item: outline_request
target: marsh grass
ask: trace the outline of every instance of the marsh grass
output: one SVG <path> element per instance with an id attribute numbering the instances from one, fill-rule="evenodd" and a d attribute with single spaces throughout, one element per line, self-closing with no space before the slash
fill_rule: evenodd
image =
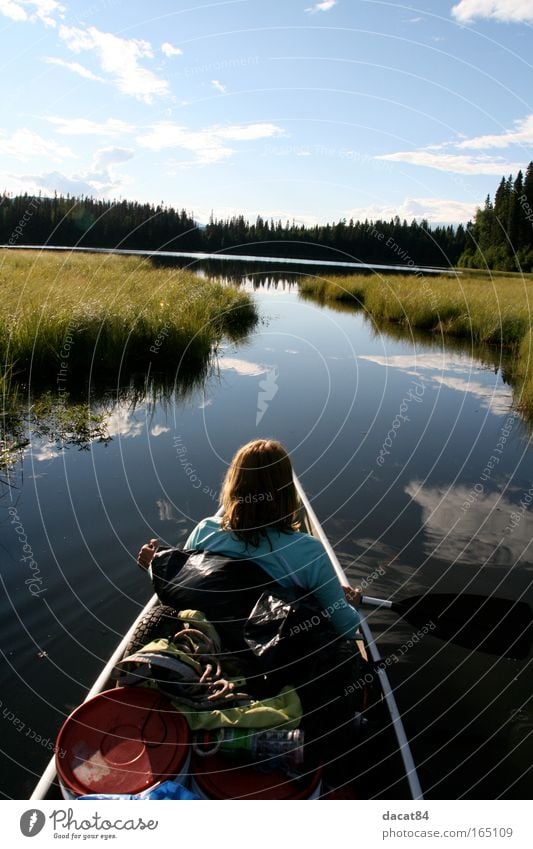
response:
<path id="1" fill-rule="evenodd" d="M 0 354 L 4 374 L 9 367 L 17 377 L 41 382 L 54 381 L 63 367 L 65 379 L 77 381 L 100 375 L 114 375 L 151 364 L 158 370 L 176 370 L 180 364 L 204 364 L 214 345 L 224 337 L 239 338 L 254 326 L 257 318 L 252 301 L 246 293 L 199 277 L 190 271 L 154 268 L 149 261 L 133 257 L 51 254 L 5 251 L 0 257 Z"/>
<path id="2" fill-rule="evenodd" d="M 305 278 L 300 281 L 300 291 L 303 296 L 317 298 L 322 302 L 340 303 L 365 310 L 377 325 L 395 325 L 405 329 L 420 329 L 441 335 L 466 340 L 475 348 L 490 346 L 505 354 L 508 367 L 505 375 L 514 385 L 516 406 L 523 411 L 529 420 L 533 420 L 533 279 L 516 276 L 499 276 L 494 279 L 470 275 L 464 277 L 452 275 L 427 276 L 415 275 L 395 275 L 387 279 L 363 275 L 321 278 Z"/>
<path id="3" fill-rule="evenodd" d="M 181 269 L 155 268 L 149 261 L 133 257 L 5 251 L 0 254 L 0 391 L 2 398 L 0 429 L 0 466 L 7 467 L 16 461 L 31 434 L 84 448 L 96 438 L 105 438 L 101 416 L 93 416 L 86 402 L 89 390 L 93 400 L 109 389 L 159 387 L 155 392 L 185 394 L 208 373 L 212 353 L 222 338 L 241 339 L 254 327 L 258 317 L 249 294 Z"/>

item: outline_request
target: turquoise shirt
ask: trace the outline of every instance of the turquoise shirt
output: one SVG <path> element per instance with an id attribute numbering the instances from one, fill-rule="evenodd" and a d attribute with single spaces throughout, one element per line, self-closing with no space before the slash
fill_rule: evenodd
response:
<path id="1" fill-rule="evenodd" d="M 286 587 L 298 587 L 312 593 L 320 605 L 324 616 L 329 619 L 338 634 L 348 637 L 354 637 L 360 621 L 357 611 L 347 603 L 339 580 L 321 542 L 308 534 L 299 532 L 281 533 L 274 529 L 269 529 L 268 538 L 262 537 L 259 545 L 254 547 L 237 538 L 231 531 L 222 530 L 220 517 L 210 517 L 201 521 L 191 533 L 184 546 L 185 550 L 206 550 L 230 557 L 247 558 L 259 564 L 276 582 Z"/>

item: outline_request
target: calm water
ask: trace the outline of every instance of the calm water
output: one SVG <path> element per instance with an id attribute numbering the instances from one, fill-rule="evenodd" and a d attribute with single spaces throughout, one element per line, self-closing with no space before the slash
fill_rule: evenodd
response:
<path id="1" fill-rule="evenodd" d="M 14 488 L 4 490 L 1 505 L 2 577 L 2 791 L 5 797 L 27 797 L 49 757 L 56 732 L 67 714 L 78 704 L 124 630 L 151 594 L 150 584 L 134 563 L 139 544 L 155 535 L 170 545 L 182 542 L 197 520 L 216 511 L 216 493 L 228 462 L 238 445 L 263 434 L 281 439 L 289 449 L 297 471 L 353 583 L 383 567 L 368 591 L 370 595 L 401 598 L 431 588 L 439 592 L 469 591 L 531 601 L 533 457 L 526 428 L 511 412 L 512 393 L 496 371 L 459 348 L 443 348 L 428 338 L 396 338 L 376 331 L 362 314 L 325 307 L 300 298 L 294 285 L 261 286 L 255 293 L 263 320 L 247 344 L 223 347 L 206 385 L 178 402 L 114 401 L 110 392 L 108 426 L 113 441 L 81 451 L 36 442 L 26 454 Z M 428 798 L 526 798 L 531 753 L 531 679 L 527 661 L 515 662 L 450 646 L 428 635 L 407 652 L 400 650 L 414 629 L 387 612 L 370 614 L 383 656 L 391 658 L 390 673 Z M 491 455 L 500 459 L 486 472 Z"/>
<path id="2" fill-rule="evenodd" d="M 443 267 L 372 263 L 304 259 L 271 256 L 249 255 L 221 252 L 215 253 L 168 251 L 161 250 L 155 251 L 134 249 L 98 248 L 45 245 L 36 246 L 26 245 L 18 245 L 14 246 L 3 244 L 0 248 L 25 251 L 30 250 L 65 252 L 69 253 L 80 252 L 84 253 L 113 254 L 128 256 L 150 257 L 155 262 L 195 267 L 215 266 L 222 274 L 227 266 L 237 266 L 238 273 L 242 273 L 243 263 L 254 267 L 263 266 L 267 268 L 282 266 L 288 268 L 331 268 L 340 270 L 362 272 L 369 271 L 383 271 L 405 273 L 420 271 L 431 274 L 449 273 L 449 268 Z M 337 252 L 333 250 L 331 255 L 335 256 Z M 342 256 L 346 256 L 342 252 L 338 252 Z"/>

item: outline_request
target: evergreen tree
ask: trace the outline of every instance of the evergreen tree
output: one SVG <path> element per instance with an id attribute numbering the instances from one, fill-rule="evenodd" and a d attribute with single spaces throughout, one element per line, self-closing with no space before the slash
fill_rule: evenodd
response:
<path id="1" fill-rule="evenodd" d="M 248 223 L 242 214 L 221 221 L 212 214 L 206 226 L 200 228 L 187 211 L 167 206 L 162 202 L 156 205 L 124 200 L 112 201 L 83 197 L 57 196 L 49 197 L 22 195 L 14 197 L 5 193 L 0 198 L 0 242 L 13 245 L 45 245 L 181 251 L 232 252 L 241 253 L 246 245 L 246 252 L 258 255 L 278 255 L 297 258 L 354 260 L 390 264 L 414 263 L 444 266 L 456 263 L 465 250 L 468 238 L 466 228 L 440 227 L 430 228 L 427 221 L 400 221 L 398 216 L 389 221 L 341 221 L 306 227 L 293 221 L 269 220 L 259 216 L 254 223 Z M 528 186 L 532 184 L 533 172 L 530 168 Z"/>
<path id="2" fill-rule="evenodd" d="M 520 170 L 514 182 L 511 175 L 507 178 L 502 178 L 496 192 L 493 205 L 488 195 L 483 209 L 478 209 L 473 226 L 466 231 L 467 247 L 459 259 L 459 264 L 471 267 L 487 267 L 491 269 L 533 271 L 533 161 L 526 168 L 525 178 Z M 456 233 L 456 239 L 459 234 L 459 228 Z"/>

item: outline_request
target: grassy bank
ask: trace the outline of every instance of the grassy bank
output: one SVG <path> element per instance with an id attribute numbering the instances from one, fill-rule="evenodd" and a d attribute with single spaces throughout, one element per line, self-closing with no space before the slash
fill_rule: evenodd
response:
<path id="1" fill-rule="evenodd" d="M 431 277 L 418 275 L 392 276 L 388 279 L 362 275 L 345 277 L 313 278 L 301 279 L 300 293 L 327 302 L 338 302 L 364 308 L 376 323 L 392 323 L 408 328 L 417 328 L 448 336 L 471 340 L 474 346 L 487 345 L 503 349 L 511 354 L 511 378 L 514 382 L 516 405 L 533 419 L 533 338 L 532 334 L 533 298 L 533 281 L 516 276 L 503 276 L 493 280 L 469 274 L 463 278 L 449 275 Z"/>
<path id="2" fill-rule="evenodd" d="M 247 294 L 200 278 L 191 272 L 171 268 L 156 269 L 146 260 L 128 257 L 5 251 L 0 254 L 0 356 L 3 373 L 10 370 L 14 376 L 55 383 L 62 378 L 68 383 L 103 374 L 107 376 L 130 369 L 151 367 L 155 370 L 175 370 L 182 364 L 200 364 L 208 358 L 214 344 L 224 337 L 238 338 L 254 326 L 256 319 L 255 307 Z"/>

